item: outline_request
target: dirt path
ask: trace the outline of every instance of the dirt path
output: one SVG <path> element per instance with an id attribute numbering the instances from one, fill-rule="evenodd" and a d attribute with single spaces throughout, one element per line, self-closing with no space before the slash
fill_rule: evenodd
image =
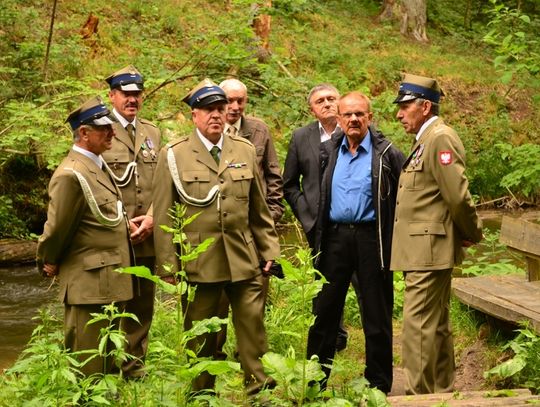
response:
<path id="1" fill-rule="evenodd" d="M 486 388 L 486 383 L 482 373 L 487 369 L 485 359 L 485 352 L 486 348 L 483 340 L 478 340 L 463 351 L 460 355 L 456 355 L 456 371 L 455 390 L 460 392 L 482 390 Z M 394 368 L 393 386 L 389 396 L 394 396 L 405 395 L 405 378 L 403 370 L 399 365 Z M 400 338 L 394 336 L 394 351 L 401 353 Z"/>

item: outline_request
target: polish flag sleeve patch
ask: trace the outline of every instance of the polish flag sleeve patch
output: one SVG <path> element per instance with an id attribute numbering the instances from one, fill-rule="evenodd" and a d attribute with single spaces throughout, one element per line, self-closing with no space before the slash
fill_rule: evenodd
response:
<path id="1" fill-rule="evenodd" d="M 441 165 L 448 165 L 452 163 L 453 159 L 452 151 L 440 151 L 439 154 L 439 161 Z"/>

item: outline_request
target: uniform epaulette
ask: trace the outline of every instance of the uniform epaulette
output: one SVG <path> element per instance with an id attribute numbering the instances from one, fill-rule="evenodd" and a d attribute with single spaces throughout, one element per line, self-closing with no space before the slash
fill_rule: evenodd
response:
<path id="1" fill-rule="evenodd" d="M 150 125 L 157 128 L 157 126 L 155 124 L 148 120 L 140 118 L 141 119 L 137 119 L 142 123 L 145 124 Z"/>
<path id="2" fill-rule="evenodd" d="M 180 143 L 187 141 L 189 138 L 189 136 L 183 136 L 179 138 L 168 142 L 165 146 L 165 149 L 168 149 Z"/>

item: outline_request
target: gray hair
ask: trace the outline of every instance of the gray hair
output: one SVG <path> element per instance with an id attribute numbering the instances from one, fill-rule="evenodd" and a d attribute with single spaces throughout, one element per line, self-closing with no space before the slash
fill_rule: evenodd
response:
<path id="1" fill-rule="evenodd" d="M 73 130 L 72 129 L 73 138 L 73 142 L 76 143 L 80 141 L 80 131 L 79 131 L 82 126 L 79 126 L 79 127 Z"/>
<path id="2" fill-rule="evenodd" d="M 223 80 L 218 86 L 224 90 L 229 87 L 240 88 L 244 90 L 247 96 L 247 88 L 245 84 L 239 80 L 234 78 Z"/>
<path id="3" fill-rule="evenodd" d="M 311 105 L 311 99 L 314 94 L 315 93 L 322 90 L 329 90 L 334 92 L 339 96 L 340 95 L 338 90 L 332 85 L 328 83 L 321 83 L 312 88 L 308 95 L 307 100 L 308 105 Z"/>
<path id="4" fill-rule="evenodd" d="M 428 100 L 431 104 L 430 113 L 437 116 L 439 115 L 440 107 L 441 106 L 437 103 L 433 102 L 433 101 L 422 98 L 418 98 L 414 100 L 417 105 L 421 105 L 424 101 Z"/>

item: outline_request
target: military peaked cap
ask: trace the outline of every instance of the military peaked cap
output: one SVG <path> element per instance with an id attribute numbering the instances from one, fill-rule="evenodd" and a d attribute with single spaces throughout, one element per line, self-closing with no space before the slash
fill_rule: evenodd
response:
<path id="1" fill-rule="evenodd" d="M 130 65 L 114 73 L 104 80 L 110 85 L 110 89 L 119 89 L 123 91 L 140 91 L 144 90 L 144 79 L 140 72 L 132 65 Z"/>
<path id="2" fill-rule="evenodd" d="M 110 125 L 117 121 L 116 117 L 108 109 L 99 96 L 95 96 L 84 103 L 78 108 L 70 113 L 66 120 L 74 131 L 82 125 L 90 125 L 99 126 Z"/>
<path id="3" fill-rule="evenodd" d="M 223 89 L 209 79 L 206 78 L 190 91 L 182 100 L 192 108 L 200 108 L 215 103 L 227 103 L 228 100 Z"/>
<path id="4" fill-rule="evenodd" d="M 409 74 L 405 74 L 399 88 L 398 95 L 393 103 L 400 103 L 410 101 L 419 98 L 425 99 L 435 103 L 439 103 L 440 97 L 445 95 L 440 88 L 436 80 L 431 78 Z"/>

